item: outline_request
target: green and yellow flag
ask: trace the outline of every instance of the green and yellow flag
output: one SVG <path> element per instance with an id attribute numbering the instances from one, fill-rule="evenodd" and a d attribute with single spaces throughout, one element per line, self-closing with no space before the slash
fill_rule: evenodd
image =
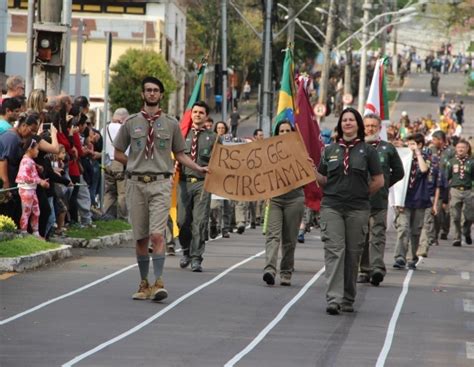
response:
<path id="1" fill-rule="evenodd" d="M 277 114 L 273 128 L 273 133 L 275 134 L 276 129 L 280 122 L 284 120 L 289 120 L 292 126 L 294 126 L 294 115 L 295 111 L 294 92 L 294 71 L 293 54 L 290 45 L 285 51 L 285 59 L 284 59 L 282 76 L 280 86 L 278 103 Z"/>

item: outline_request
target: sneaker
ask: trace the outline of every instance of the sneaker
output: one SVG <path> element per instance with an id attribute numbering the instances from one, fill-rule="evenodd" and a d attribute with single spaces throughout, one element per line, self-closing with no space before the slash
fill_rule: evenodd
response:
<path id="1" fill-rule="evenodd" d="M 152 289 L 151 288 L 147 280 L 145 279 L 140 282 L 139 288 L 137 292 L 133 294 L 132 299 L 137 300 L 146 300 L 150 298 Z"/>
<path id="2" fill-rule="evenodd" d="M 224 238 L 230 238 L 229 232 L 227 231 L 223 231 L 222 236 Z"/>
<path id="3" fill-rule="evenodd" d="M 239 226 L 237 229 L 237 233 L 239 234 L 243 234 L 245 231 L 245 226 Z"/>
<path id="4" fill-rule="evenodd" d="M 201 272 L 203 271 L 201 263 L 199 260 L 193 260 L 191 263 L 191 268 L 192 272 Z"/>
<path id="5" fill-rule="evenodd" d="M 412 261 L 411 260 L 408 264 L 408 269 L 411 270 L 416 270 L 416 265 L 418 260 L 414 261 L 416 260 Z"/>
<path id="6" fill-rule="evenodd" d="M 183 255 L 183 256 L 180 260 L 180 267 L 184 269 L 184 268 L 188 267 L 191 262 L 191 260 L 189 256 L 185 255 Z"/>
<path id="7" fill-rule="evenodd" d="M 379 271 L 374 271 L 371 276 L 370 281 L 370 283 L 374 286 L 379 286 L 379 284 L 383 281 L 384 277 L 383 273 Z"/>
<path id="8" fill-rule="evenodd" d="M 156 280 L 154 284 L 151 288 L 151 297 L 150 297 L 153 302 L 159 302 L 167 298 L 168 297 L 168 293 L 166 289 L 164 288 L 164 284 L 161 277 L 160 278 Z"/>
<path id="9" fill-rule="evenodd" d="M 354 312 L 354 309 L 352 305 L 350 304 L 343 304 L 340 306 L 340 310 L 343 312 L 350 313 Z"/>
<path id="10" fill-rule="evenodd" d="M 175 250 L 174 246 L 168 246 L 167 249 L 167 255 L 170 256 L 175 256 L 176 253 Z"/>
<path id="11" fill-rule="evenodd" d="M 472 245 L 472 239 L 470 235 L 466 235 L 465 238 L 466 244 L 468 245 Z"/>
<path id="12" fill-rule="evenodd" d="M 327 313 L 331 315 L 339 315 L 340 313 L 341 307 L 336 303 L 331 303 L 327 306 L 326 311 Z"/>
<path id="13" fill-rule="evenodd" d="M 404 269 L 406 265 L 406 263 L 403 259 L 399 258 L 401 259 L 397 259 L 393 265 L 393 268 L 398 269 Z"/>
<path id="14" fill-rule="evenodd" d="M 304 243 L 305 241 L 304 232 L 299 234 L 298 233 L 297 239 L 298 243 Z"/>
<path id="15" fill-rule="evenodd" d="M 459 240 L 455 240 L 452 244 L 452 246 L 456 247 L 460 247 L 461 245 L 461 241 Z"/>
<path id="16" fill-rule="evenodd" d="M 280 277 L 280 285 L 285 286 L 291 286 L 291 276 L 288 274 L 281 274 Z"/>
<path id="17" fill-rule="evenodd" d="M 263 276 L 263 280 L 265 281 L 267 285 L 274 285 L 275 283 L 275 277 L 273 273 L 269 272 L 265 272 Z"/>
<path id="18" fill-rule="evenodd" d="M 368 283 L 369 281 L 369 275 L 365 273 L 361 273 L 358 275 L 357 282 L 358 283 Z"/>

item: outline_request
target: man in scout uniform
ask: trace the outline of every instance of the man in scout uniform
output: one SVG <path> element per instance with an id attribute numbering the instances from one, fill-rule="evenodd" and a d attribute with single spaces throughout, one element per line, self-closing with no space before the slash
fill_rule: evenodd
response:
<path id="1" fill-rule="evenodd" d="M 461 211 L 464 215 L 464 222 L 462 228 L 462 232 L 465 236 L 466 244 L 471 245 L 472 241 L 470 232 L 472 223 L 474 220 L 474 213 L 472 185 L 474 178 L 474 160 L 470 155 L 470 146 L 468 142 L 464 140 L 460 140 L 456 145 L 455 149 L 456 153 L 455 157 L 449 160 L 446 166 L 446 172 L 450 190 L 450 206 L 452 226 L 455 232 L 455 237 L 452 246 L 461 246 Z"/>
<path id="2" fill-rule="evenodd" d="M 179 239 L 183 252 L 183 256 L 180 261 L 180 268 L 187 268 L 190 263 L 192 272 L 202 272 L 202 263 L 205 246 L 205 230 L 209 222 L 210 202 L 210 194 L 204 191 L 204 174 L 185 167 L 181 171 L 178 194 L 178 215 Z M 209 113 L 209 107 L 205 102 L 199 101 L 194 104 L 191 111 L 192 127 L 187 134 L 184 153 L 194 162 L 202 166 L 207 166 L 209 162 L 213 146 L 217 136 L 212 130 L 206 129 L 204 125 Z"/>
<path id="3" fill-rule="evenodd" d="M 379 116 L 374 114 L 369 114 L 364 117 L 365 137 L 366 143 L 371 144 L 376 150 L 378 154 L 384 177 L 384 187 L 370 197 L 369 233 L 365 242 L 360 264 L 360 273 L 358 279 L 358 283 L 365 283 L 369 282 L 377 287 L 383 280 L 386 274 L 386 267 L 384 261 L 384 255 L 386 239 L 388 198 L 389 188 L 404 177 L 404 172 L 403 165 L 395 147 L 391 143 L 381 140 L 379 136 L 381 128 L 381 121 Z"/>
<path id="4" fill-rule="evenodd" d="M 133 299 L 141 300 L 150 299 L 157 302 L 167 298 L 168 293 L 164 286 L 162 279 L 165 257 L 165 230 L 170 209 L 171 187 L 171 177 L 174 170 L 174 163 L 171 157 L 172 151 L 177 161 L 202 175 L 208 171 L 206 167 L 201 167 L 184 154 L 185 145 L 179 126 L 175 120 L 161 112 L 159 104 L 164 92 L 164 87 L 160 80 L 154 77 L 146 77 L 142 82 L 142 97 L 144 101 L 144 106 L 141 112 L 130 116 L 120 128 L 114 141 L 114 158 L 125 166 L 128 179 L 126 190 L 127 205 L 136 245 L 136 255 L 141 278 L 139 290 L 133 295 Z M 155 281 L 154 285 L 149 284 L 148 277 L 150 258 L 148 252 L 148 244 L 150 240 L 152 244 L 152 258 Z M 129 148 L 128 157 L 124 152 Z"/>

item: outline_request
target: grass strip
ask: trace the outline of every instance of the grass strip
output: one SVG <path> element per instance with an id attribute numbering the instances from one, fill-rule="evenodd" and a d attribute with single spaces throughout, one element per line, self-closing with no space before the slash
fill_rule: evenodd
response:
<path id="1" fill-rule="evenodd" d="M 29 255 L 42 251 L 60 248 L 60 245 L 54 243 L 48 242 L 33 236 L 27 236 L 25 237 L 20 237 L 9 240 L 4 241 L 0 241 L 0 257 L 15 257 Z"/>
<path id="2" fill-rule="evenodd" d="M 82 238 L 88 240 L 125 231 L 131 229 L 130 223 L 122 220 L 111 220 L 109 221 L 98 221 L 94 222 L 96 228 L 87 227 L 83 228 L 78 226 L 74 226 L 68 229 L 66 233 L 67 236 L 73 238 Z"/>

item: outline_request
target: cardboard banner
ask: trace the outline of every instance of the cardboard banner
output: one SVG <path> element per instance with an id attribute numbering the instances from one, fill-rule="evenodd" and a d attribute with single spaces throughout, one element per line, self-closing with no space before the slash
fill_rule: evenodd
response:
<path id="1" fill-rule="evenodd" d="M 308 156 L 303 142 L 298 132 L 293 132 L 266 139 L 245 144 L 235 145 L 229 145 L 215 144 L 209 164 L 210 174 L 206 175 L 204 188 L 208 192 L 230 199 L 238 201 L 253 201 L 269 199 L 289 192 L 308 183 L 316 180 L 314 169 L 308 160 Z"/>
<path id="2" fill-rule="evenodd" d="M 397 206 L 404 207 L 405 205 L 406 194 L 407 192 L 410 174 L 412 160 L 413 158 L 413 152 L 408 148 L 402 147 L 396 149 L 402 161 L 405 174 L 403 179 L 399 181 L 390 188 L 389 193 L 389 206 L 392 207 Z"/>

